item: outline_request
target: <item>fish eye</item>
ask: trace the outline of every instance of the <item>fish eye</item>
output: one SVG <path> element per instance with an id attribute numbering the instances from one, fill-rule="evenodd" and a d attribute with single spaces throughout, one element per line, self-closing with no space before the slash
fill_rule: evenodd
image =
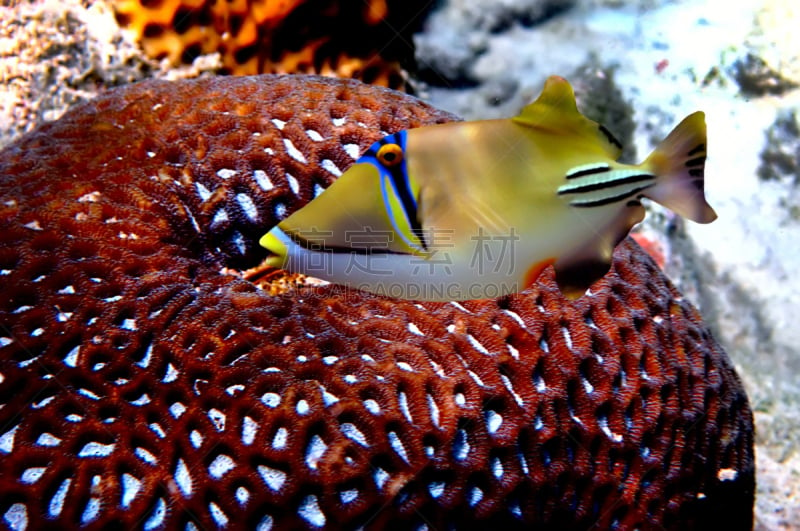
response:
<path id="1" fill-rule="evenodd" d="M 391 167 L 400 163 L 403 159 L 403 149 L 397 144 L 385 144 L 377 151 L 377 158 L 383 165 Z"/>

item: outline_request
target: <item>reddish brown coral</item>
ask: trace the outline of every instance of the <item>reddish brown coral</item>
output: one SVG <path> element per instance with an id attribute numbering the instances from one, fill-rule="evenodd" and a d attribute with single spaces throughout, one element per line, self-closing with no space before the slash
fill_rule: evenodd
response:
<path id="1" fill-rule="evenodd" d="M 281 73 L 312 73 L 357 78 L 370 83 L 399 88 L 405 85 L 403 67 L 413 62 L 413 46 L 411 37 L 431 3 L 417 0 L 372 0 L 352 2 L 337 0 L 230 0 L 216 2 L 199 0 L 114 0 L 116 18 L 121 25 L 131 30 L 150 57 L 167 58 L 174 64 L 191 62 L 197 55 L 215 52 L 221 53 L 224 72 L 236 74 Z"/>
<path id="2" fill-rule="evenodd" d="M 149 82 L 110 92 L 29 135 L 0 153 L 0 513 L 7 527 L 172 528 L 257 527 L 279 529 L 320 526 L 412 529 L 487 526 L 624 529 L 751 526 L 753 494 L 752 421 L 746 398 L 729 361 L 688 304 L 635 244 L 627 240 L 616 252 L 613 271 L 574 304 L 564 300 L 547 272 L 536 289 L 502 299 L 458 304 L 416 304 L 328 287 L 299 289 L 274 297 L 221 269 L 251 267 L 260 260 L 256 238 L 327 185 L 356 155 L 385 133 L 453 118 L 407 96 L 349 81 L 261 76 L 177 82 Z"/>

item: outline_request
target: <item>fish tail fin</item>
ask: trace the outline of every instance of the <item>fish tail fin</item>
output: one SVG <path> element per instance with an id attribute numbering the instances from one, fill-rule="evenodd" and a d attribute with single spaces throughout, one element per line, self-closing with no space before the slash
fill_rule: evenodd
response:
<path id="1" fill-rule="evenodd" d="M 265 261 L 266 265 L 277 268 L 284 269 L 288 259 L 290 238 L 277 226 L 259 239 L 259 244 L 266 249 L 270 254 Z"/>
<path id="2" fill-rule="evenodd" d="M 682 216 L 699 223 L 711 223 L 718 216 L 706 200 L 704 193 L 704 173 L 706 157 L 706 126 L 703 112 L 699 111 L 688 116 L 662 141 L 648 158 L 642 163 L 642 167 L 658 176 L 657 184 L 645 192 L 645 196 L 659 203 Z"/>

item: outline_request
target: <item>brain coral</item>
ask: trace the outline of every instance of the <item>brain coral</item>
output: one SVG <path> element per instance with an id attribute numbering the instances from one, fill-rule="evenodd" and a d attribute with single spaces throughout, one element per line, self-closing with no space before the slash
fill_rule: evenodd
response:
<path id="1" fill-rule="evenodd" d="M 302 287 L 272 296 L 231 272 L 258 265 L 257 236 L 321 191 L 377 138 L 400 129 L 454 119 L 408 96 L 351 81 L 306 77 L 257 76 L 139 84 L 113 90 L 0 151 L 0 522 L 12 529 L 69 528 L 209 529 L 226 527 L 291 528 L 445 529 L 495 525 L 565 529 L 705 528 L 709 523 L 741 530 L 751 526 L 754 479 L 752 421 L 747 399 L 729 361 L 692 308 L 632 241 L 618 247 L 612 271 L 577 302 L 565 301 L 547 272 L 533 290 L 495 300 L 418 304 L 328 287 Z"/>
<path id="2" fill-rule="evenodd" d="M 413 63 L 412 35 L 432 3 L 418 0 L 369 0 L 352 2 L 337 0 L 230 0 L 214 2 L 199 0 L 113 0 L 115 14 L 120 25 L 132 31 L 149 56 L 159 58 L 169 58 L 172 63 L 191 63 L 198 55 L 217 52 L 222 55 L 223 73 L 244 74 L 271 73 L 313 73 L 357 78 L 369 83 L 399 88 L 405 85 L 403 67 Z"/>

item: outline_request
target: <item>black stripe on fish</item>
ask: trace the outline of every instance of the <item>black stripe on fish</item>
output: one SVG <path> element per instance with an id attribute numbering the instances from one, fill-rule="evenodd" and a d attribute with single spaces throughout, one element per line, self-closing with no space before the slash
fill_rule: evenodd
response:
<path id="1" fill-rule="evenodd" d="M 687 167 L 696 166 L 700 166 L 704 165 L 706 160 L 706 157 L 707 156 L 703 155 L 687 161 L 685 164 Z"/>
<path id="2" fill-rule="evenodd" d="M 596 182 L 580 186 L 566 188 L 562 187 L 557 191 L 557 195 L 576 194 L 588 193 L 600 190 L 612 188 L 628 184 L 632 184 L 655 179 L 654 175 L 645 173 L 641 173 L 619 178 Z"/>
<path id="3" fill-rule="evenodd" d="M 694 168 L 689 170 L 688 172 L 690 176 L 694 177 L 698 177 L 702 178 L 704 175 L 704 170 L 703 166 L 698 168 Z"/>
<path id="4" fill-rule="evenodd" d="M 388 169 L 393 182 L 394 189 L 396 190 L 404 212 L 408 219 L 411 231 L 419 240 L 424 251 L 428 250 L 427 244 L 423 236 L 423 229 L 418 218 L 418 209 L 416 200 L 412 195 L 407 175 L 404 171 L 405 165 L 403 164 Z"/>
<path id="5" fill-rule="evenodd" d="M 705 151 L 706 149 L 705 143 L 702 143 L 697 146 L 691 150 L 687 153 L 687 156 L 692 156 L 698 153 Z"/>
<path id="6" fill-rule="evenodd" d="M 651 183 L 646 185 L 638 187 L 615 196 L 610 196 L 595 200 L 583 201 L 579 199 L 570 202 L 570 205 L 580 208 L 596 207 L 603 206 L 631 198 L 631 197 L 636 196 L 637 201 L 641 196 L 637 194 L 655 185 L 655 183 Z"/>
<path id="7" fill-rule="evenodd" d="M 620 141 L 616 139 L 612 133 L 603 125 L 598 125 L 600 132 L 604 134 L 609 142 L 621 150 L 624 148 Z"/>
<path id="8" fill-rule="evenodd" d="M 598 166 L 592 167 L 583 166 L 575 168 L 573 170 L 577 169 L 578 170 L 571 173 L 566 174 L 566 179 L 572 179 L 576 178 L 605 172 L 610 171 L 611 167 L 607 164 L 599 164 Z"/>

